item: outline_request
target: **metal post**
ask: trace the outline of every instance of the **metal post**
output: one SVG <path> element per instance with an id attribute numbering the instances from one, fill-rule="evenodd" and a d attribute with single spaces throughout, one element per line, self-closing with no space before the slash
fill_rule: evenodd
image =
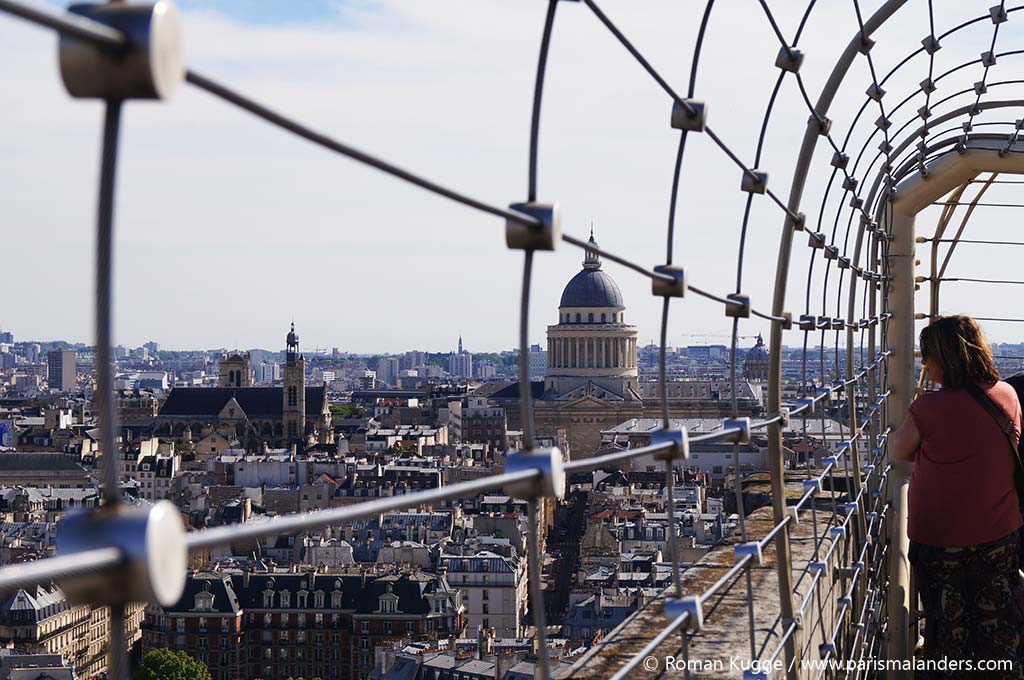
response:
<path id="1" fill-rule="evenodd" d="M 892 210 L 892 239 L 888 254 L 888 270 L 892 277 L 889 289 L 889 309 L 893 315 L 888 324 L 887 341 L 892 354 L 889 359 L 889 384 L 891 392 L 887 405 L 890 423 L 901 424 L 914 397 L 915 381 L 914 363 L 915 329 L 914 319 L 915 215 Z M 888 486 L 892 507 L 890 511 L 890 545 L 887 658 L 895 660 L 911 659 L 912 651 L 910 636 L 910 583 L 909 542 L 907 535 L 907 495 L 910 464 L 893 461 Z M 912 671 L 889 669 L 887 678 L 913 678 Z"/>

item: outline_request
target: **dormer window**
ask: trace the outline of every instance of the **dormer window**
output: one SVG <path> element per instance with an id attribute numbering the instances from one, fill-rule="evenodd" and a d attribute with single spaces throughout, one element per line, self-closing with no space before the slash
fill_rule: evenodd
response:
<path id="1" fill-rule="evenodd" d="M 197 593 L 194 599 L 194 609 L 197 611 L 213 611 L 213 606 L 214 598 L 213 594 L 207 591 L 202 591 L 204 592 Z"/>
<path id="2" fill-rule="evenodd" d="M 273 600 L 274 592 L 269 590 L 263 593 L 263 608 L 273 608 Z"/>
<path id="3" fill-rule="evenodd" d="M 399 598 L 393 593 L 391 584 L 388 584 L 387 588 L 387 592 L 379 596 L 379 600 L 378 613 L 394 613 L 398 612 L 397 605 Z"/>

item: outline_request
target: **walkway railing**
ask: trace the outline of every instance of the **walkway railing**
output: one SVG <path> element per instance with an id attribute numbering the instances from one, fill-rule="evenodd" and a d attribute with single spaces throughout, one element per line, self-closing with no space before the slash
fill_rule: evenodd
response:
<path id="1" fill-rule="evenodd" d="M 883 647 L 887 627 L 907 625 L 886 602 L 890 581 L 904 577 L 889 568 L 891 531 L 905 521 L 903 505 L 891 503 L 887 438 L 905 408 L 906 361 L 913 343 L 890 344 L 890 291 L 907 289 L 890 271 L 894 187 L 910 176 L 925 176 L 935 156 L 965 150 L 978 126 L 1012 125 L 1006 149 L 1016 143 L 1021 121 L 974 121 L 979 114 L 1020 105 L 1017 101 L 982 100 L 989 89 L 1024 81 L 989 82 L 990 69 L 1001 59 L 1024 54 L 1024 50 L 995 53 L 1000 25 L 1023 6 L 1008 8 L 1002 3 L 977 18 L 937 35 L 931 1 L 927 0 L 929 27 L 920 45 L 880 79 L 872 53 L 873 35 L 907 0 L 888 0 L 869 16 L 852 0 L 853 36 L 815 102 L 800 72 L 805 55 L 798 45 L 816 3 L 809 2 L 789 42 L 765 0 L 758 0 L 761 13 L 779 42 L 778 76 L 763 114 L 757 143 L 750 164 L 709 125 L 708 104 L 696 98 L 701 53 L 713 18 L 714 0 L 706 0 L 696 40 L 686 95 L 680 94 L 595 0 L 583 0 L 583 6 L 666 95 L 666 114 L 680 136 L 673 164 L 664 263 L 646 267 L 563 232 L 557 203 L 540 201 L 537 176 L 542 97 L 559 0 L 548 0 L 534 85 L 526 198 L 500 207 L 445 186 L 314 129 L 184 65 L 176 10 L 165 0 L 150 6 L 111 4 L 62 12 L 16 0 L 0 0 L 0 10 L 61 34 L 60 71 L 70 94 L 105 101 L 96 241 L 97 404 L 104 471 L 104 508 L 60 523 L 57 557 L 0 569 L 0 592 L 57 582 L 71 594 L 112 606 L 112 630 L 123 629 L 125 603 L 144 598 L 167 606 L 177 600 L 185 577 L 185 553 L 233 541 L 313 530 L 382 513 L 468 497 L 500 489 L 528 501 L 530 601 L 539 639 L 538 678 L 550 678 L 541 583 L 542 550 L 538 543 L 538 504 L 542 498 L 563 497 L 566 472 L 584 472 L 652 455 L 664 463 L 672 581 L 662 630 L 613 677 L 626 679 L 646 655 L 678 632 L 687 659 L 690 641 L 702 631 L 708 600 L 745 580 L 751 660 L 786 660 L 787 674 L 793 678 L 814 634 L 824 640 L 816 651 L 819 658 L 909 657 L 909 647 Z M 185 533 L 173 508 L 161 503 L 148 513 L 128 508 L 118 496 L 118 426 L 112 396 L 111 280 L 114 269 L 114 198 L 121 110 L 128 99 L 169 97 L 182 81 L 292 135 L 504 222 L 507 247 L 524 251 L 519 330 L 520 408 L 525 450 L 508 454 L 504 473 L 425 491 L 338 508 Z M 658 377 L 662 427 L 647 446 L 566 463 L 557 448 L 539 449 L 526 364 L 532 271 L 536 251 L 553 251 L 561 242 L 591 250 L 651 280 L 653 294 L 662 304 Z M 738 186 L 745 195 L 737 250 L 735 288 L 725 295 L 691 285 L 686 268 L 675 263 L 674 250 L 684 155 L 690 135 L 706 138 L 738 167 Z M 673 493 L 675 468 L 686 463 L 691 443 L 732 443 L 740 536 L 732 568 L 701 593 L 684 593 Z M 732 326 L 730 352 L 731 414 L 717 431 L 692 435 L 673 425 L 668 401 L 666 357 L 670 304 L 690 292 L 719 304 Z M 787 202 L 770 189 L 762 162 L 767 132 L 787 75 L 810 114 Z M 772 322 L 767 418 L 754 422 L 738 413 L 736 366 L 740 322 L 753 316 Z M 783 217 L 772 306 L 742 292 L 751 208 L 756 195 L 764 195 Z M 808 420 L 820 419 L 824 438 L 828 402 L 840 413 L 840 444 L 815 475 L 807 461 L 802 497 L 788 505 L 782 430 L 800 425 L 803 452 L 809 451 Z M 774 525 L 761 540 L 748 540 L 739 449 L 761 430 L 768 439 Z M 758 645 L 751 568 L 762 564 L 767 547 L 775 546 L 781 618 L 774 645 Z M 936 75 L 934 57 L 946 38 L 987 19 L 994 25 L 990 46 L 981 58 Z M 864 58 L 871 78 L 866 97 L 841 141 L 828 114 L 832 101 L 855 59 Z M 781 403 L 783 331 L 802 334 L 801 395 L 792 405 Z M 785 311 L 794 236 L 807 234 L 806 283 L 802 314 Z M 819 138 L 832 148 L 828 181 L 818 206 L 801 213 L 803 193 Z M 884 86 L 919 54 L 927 55 L 927 76 L 918 90 L 891 107 Z M 810 515 L 814 558 L 802 569 L 794 568 L 789 533 Z M 935 100 L 939 82 L 974 63 L 984 67 L 976 87 Z M 112 635 L 110 677 L 125 678 L 123 636 Z M 859 148 L 851 141 L 868 107 L 880 114 Z M 924 103 L 900 128 L 892 120 L 913 100 Z M 819 520 L 821 494 L 827 487 L 832 511 Z M 821 598 L 833 598 L 837 616 L 827 617 Z M 974 96 L 971 105 L 951 109 L 964 94 Z M 878 153 L 863 165 L 869 145 L 878 141 Z M 961 127 L 935 130 L 941 123 L 963 119 Z M 825 347 L 830 339 L 835 359 L 827 367 Z"/>

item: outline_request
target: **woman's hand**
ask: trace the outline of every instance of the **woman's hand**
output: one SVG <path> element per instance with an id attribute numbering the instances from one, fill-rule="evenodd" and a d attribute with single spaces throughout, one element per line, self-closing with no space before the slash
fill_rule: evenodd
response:
<path id="1" fill-rule="evenodd" d="M 920 434 L 913 419 L 908 415 L 904 421 L 889 438 L 890 451 L 894 460 L 901 461 L 913 462 L 921 443 Z"/>

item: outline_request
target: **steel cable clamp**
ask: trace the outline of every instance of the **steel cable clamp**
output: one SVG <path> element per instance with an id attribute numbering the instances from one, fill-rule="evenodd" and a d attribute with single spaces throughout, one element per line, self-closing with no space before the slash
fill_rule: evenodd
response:
<path id="1" fill-rule="evenodd" d="M 61 32 L 58 49 L 60 72 L 65 88 L 72 97 L 115 100 L 132 99 L 168 99 L 184 79 L 185 71 L 179 12 L 169 0 L 160 0 L 152 4 L 130 4 L 118 2 L 103 4 L 75 4 L 67 8 L 70 12 L 106 25 L 123 33 L 126 44 L 121 48 L 104 47 Z"/>

